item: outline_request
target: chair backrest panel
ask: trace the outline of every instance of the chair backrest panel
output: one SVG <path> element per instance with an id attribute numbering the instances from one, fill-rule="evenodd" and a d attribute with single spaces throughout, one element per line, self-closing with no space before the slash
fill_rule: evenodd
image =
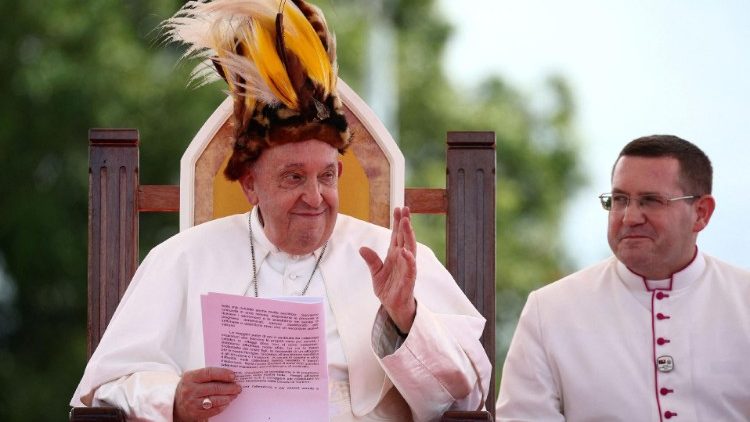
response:
<path id="1" fill-rule="evenodd" d="M 390 226 L 391 212 L 394 207 L 403 205 L 404 189 L 404 159 L 394 140 L 369 108 L 343 81 L 339 80 L 339 91 L 352 135 L 352 144 L 342 158 L 344 171 L 339 184 L 341 212 L 386 227 Z M 232 126 L 231 122 L 232 100 L 228 97 L 216 110 L 198 132 L 186 150 L 181 161 L 180 208 L 180 230 L 223 216 L 246 211 L 250 208 L 237 183 L 227 181 L 222 174 L 232 150 Z"/>

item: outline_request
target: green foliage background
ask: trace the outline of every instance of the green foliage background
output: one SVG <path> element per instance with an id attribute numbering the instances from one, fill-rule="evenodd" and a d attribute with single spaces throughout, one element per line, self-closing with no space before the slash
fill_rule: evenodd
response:
<path id="1" fill-rule="evenodd" d="M 180 7 L 176 0 L 87 1 L 56 0 L 0 3 L 0 162 L 2 166 L 0 221 L 0 419 L 4 421 L 64 420 L 72 393 L 85 366 L 88 157 L 87 134 L 88 127 L 136 127 L 141 133 L 141 181 L 148 184 L 177 183 L 179 157 L 193 135 L 223 97 L 222 86 L 185 89 L 189 67 L 176 65 L 180 50 L 161 45 L 154 27 Z M 577 143 L 573 125 L 573 95 L 562 78 L 551 77 L 548 84 L 549 103 L 543 110 L 533 107 L 525 95 L 495 76 L 472 88 L 452 86 L 440 61 L 452 30 L 432 0 L 383 0 L 383 17 L 397 31 L 398 139 L 408 162 L 409 186 L 444 186 L 444 142 L 446 130 L 494 130 L 497 135 L 497 221 L 498 363 L 502 362 L 506 345 L 528 291 L 560 277 L 569 270 L 560 240 L 560 227 L 565 201 L 583 180 L 578 172 Z M 338 36 L 340 75 L 360 93 L 367 70 L 364 57 L 372 11 L 366 0 L 334 1 L 319 1 Z M 177 216 L 145 215 L 141 222 L 141 242 L 145 250 L 177 231 Z M 443 218 L 422 216 L 416 221 L 418 237 L 438 251 L 444 250 Z"/>

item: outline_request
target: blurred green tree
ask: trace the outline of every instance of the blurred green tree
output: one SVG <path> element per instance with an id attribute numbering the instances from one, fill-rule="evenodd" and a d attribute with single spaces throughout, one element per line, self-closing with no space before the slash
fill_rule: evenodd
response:
<path id="1" fill-rule="evenodd" d="M 0 48 L 5 57 L 0 64 L 0 92 L 4 93 L 0 108 L 0 159 L 4 166 L 0 194 L 3 199 L 0 239 L 0 421 L 62 420 L 85 363 L 87 220 L 87 131 L 89 127 L 139 127 L 144 146 L 142 179 L 173 183 L 177 181 L 178 159 L 184 147 L 222 95 L 217 89 L 185 90 L 188 68 L 174 67 L 180 52 L 159 46 L 152 28 L 179 7 L 179 1 L 158 0 L 123 2 L 114 0 L 45 2 L 36 0 L 25 2 L 2 2 Z M 169 235 L 166 226 L 176 227 L 177 217 L 147 217 L 142 226 L 143 243 L 149 246 Z"/>
<path id="2" fill-rule="evenodd" d="M 156 26 L 180 7 L 179 0 L 128 1 L 100 0 L 95 2 L 30 0 L 0 3 L 0 93 L 0 161 L 4 166 L 0 194 L 3 200 L 0 222 L 0 419 L 4 421 L 60 421 L 85 364 L 87 210 L 87 131 L 89 127 L 137 127 L 141 135 L 141 180 L 145 183 L 177 183 L 179 158 L 190 139 L 224 96 L 217 85 L 192 90 L 185 87 L 190 67 L 176 64 L 181 51 L 160 44 Z M 495 130 L 498 138 L 498 259 L 497 270 L 499 341 L 508 337 L 527 291 L 559 277 L 568 270 L 558 231 L 566 198 L 581 181 L 577 168 L 572 96 L 562 78 L 549 80 L 550 106 L 543 110 L 532 109 L 529 100 L 495 76 L 474 88 L 455 87 L 446 77 L 440 61 L 451 30 L 432 0 L 382 0 L 376 7 L 366 0 L 319 1 L 338 37 L 341 75 L 357 92 L 364 92 L 373 62 L 362 55 L 373 38 L 372 24 L 376 21 L 393 31 L 396 51 L 391 65 L 396 82 L 393 129 L 406 157 L 410 185 L 440 186 L 444 184 L 444 139 L 446 130 Z M 145 250 L 177 231 L 177 216 L 147 215 L 141 219 L 141 244 Z M 419 238 L 439 251 L 444 249 L 443 219 L 427 216 L 416 221 Z M 500 360 L 505 346 L 499 344 Z"/>

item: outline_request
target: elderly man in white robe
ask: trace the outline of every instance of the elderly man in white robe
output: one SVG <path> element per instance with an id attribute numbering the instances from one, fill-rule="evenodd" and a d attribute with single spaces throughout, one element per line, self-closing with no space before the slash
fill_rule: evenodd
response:
<path id="1" fill-rule="evenodd" d="M 239 182 L 253 209 L 249 213 L 215 220 L 182 232 L 154 248 L 140 266 L 85 371 L 71 404 L 117 406 L 132 420 L 199 422 L 223 412 L 242 391 L 231 370 L 205 366 L 199 296 L 211 292 L 272 297 L 309 294 L 325 298 L 330 421 L 436 421 L 446 409 L 475 410 L 483 407 L 492 368 L 479 340 L 485 322 L 429 248 L 416 242 L 408 208 L 395 208 L 392 231 L 338 213 L 338 180 L 343 170 L 339 155 L 348 145 L 350 136 L 335 87 L 333 46 L 320 11 L 301 0 L 287 3 L 276 19 L 275 28 L 290 28 L 277 43 L 290 45 L 277 59 L 293 68 L 306 53 L 293 36 L 310 30 L 326 56 L 329 65 L 316 71 L 306 62 L 307 77 L 292 76 L 269 85 L 295 93 L 265 104 L 266 97 L 253 95 L 249 86 L 265 84 L 263 78 L 252 79 L 265 64 L 255 60 L 254 74 L 238 65 L 247 66 L 247 45 L 240 46 L 232 40 L 249 34 L 241 26 L 252 20 L 256 34 L 275 22 L 264 15 L 236 20 L 235 0 L 221 0 L 191 5 L 168 24 L 172 36 L 208 52 L 235 97 L 235 149 L 224 174 Z M 221 29 L 219 34 L 195 36 L 208 18 L 229 21 L 228 26 L 208 25 L 211 30 Z M 250 6 L 269 2 L 273 13 L 279 8 L 274 0 L 247 2 Z M 202 45 L 228 34 L 231 42 Z M 279 78 L 278 72 L 264 77 Z M 334 78 L 320 78 L 327 72 Z"/>

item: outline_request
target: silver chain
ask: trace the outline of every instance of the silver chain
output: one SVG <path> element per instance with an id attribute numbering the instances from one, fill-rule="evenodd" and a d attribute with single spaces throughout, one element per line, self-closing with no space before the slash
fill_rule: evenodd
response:
<path id="1" fill-rule="evenodd" d="M 252 268 L 252 282 L 254 290 L 254 297 L 258 297 L 258 290 L 257 273 L 255 253 L 254 248 L 254 244 L 251 220 L 251 212 L 248 217 L 249 238 L 250 244 Z M 313 269 L 312 273 L 300 295 L 301 296 L 305 295 L 311 283 L 313 277 L 318 268 L 321 261 L 326 250 L 328 241 L 326 241 Z"/>

